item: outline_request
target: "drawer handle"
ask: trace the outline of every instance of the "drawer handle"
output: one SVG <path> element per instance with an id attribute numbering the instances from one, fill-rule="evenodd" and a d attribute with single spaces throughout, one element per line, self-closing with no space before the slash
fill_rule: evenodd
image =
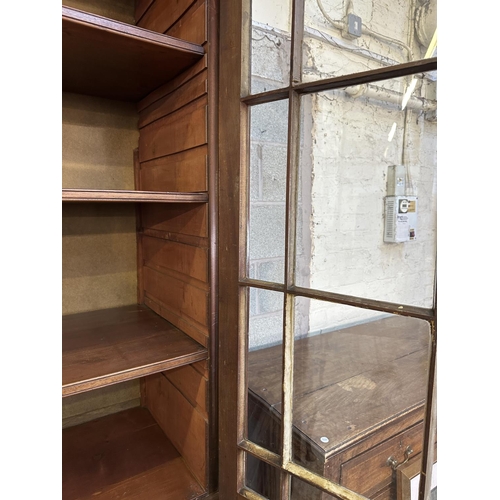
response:
<path id="1" fill-rule="evenodd" d="M 411 446 L 407 446 L 404 453 L 405 459 L 403 462 L 399 463 L 398 462 L 393 456 L 390 456 L 387 461 L 387 465 L 388 465 L 394 470 L 395 470 L 402 465 L 408 462 L 409 458 L 409 457 L 413 452 L 413 448 L 412 450 Z"/>

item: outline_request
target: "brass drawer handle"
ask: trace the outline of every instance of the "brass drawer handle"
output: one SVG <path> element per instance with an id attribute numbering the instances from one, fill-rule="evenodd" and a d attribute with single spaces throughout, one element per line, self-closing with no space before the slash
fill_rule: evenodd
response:
<path id="1" fill-rule="evenodd" d="M 387 465 L 388 465 L 394 470 L 395 470 L 402 465 L 408 462 L 409 458 L 409 457 L 413 452 L 413 448 L 412 450 L 411 446 L 407 446 L 404 453 L 405 459 L 403 462 L 399 463 L 398 462 L 393 456 L 390 456 L 387 461 Z"/>

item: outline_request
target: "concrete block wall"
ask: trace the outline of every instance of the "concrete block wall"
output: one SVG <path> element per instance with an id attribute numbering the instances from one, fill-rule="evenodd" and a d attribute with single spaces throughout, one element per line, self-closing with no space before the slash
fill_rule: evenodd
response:
<path id="1" fill-rule="evenodd" d="M 428 307 L 432 305 L 436 235 L 436 145 L 437 123 L 422 110 L 414 107 L 402 113 L 401 106 L 365 96 L 354 97 L 341 90 L 307 96 L 302 99 L 303 110 L 298 228 L 297 282 L 302 286 L 376 299 Z M 252 107 L 251 116 L 250 214 L 249 277 L 279 282 L 283 280 L 286 175 L 287 101 Z M 311 80 L 379 67 L 384 61 L 405 62 L 410 55 L 403 45 L 410 42 L 414 57 L 421 58 L 427 49 L 410 30 L 408 2 L 354 2 L 354 10 L 372 30 L 404 42 L 398 45 L 368 35 L 348 41 L 325 19 L 316 0 L 307 0 L 306 5 L 306 35 L 304 41 L 304 80 Z M 290 43 L 288 9 L 278 9 L 275 2 L 267 11 L 253 7 L 257 15 L 252 34 L 252 93 L 286 86 Z M 402 163 L 409 169 L 414 194 L 418 196 L 418 240 L 399 244 L 384 243 L 384 198 L 387 193 L 388 166 Z M 301 299 L 297 302 L 296 335 L 315 334 L 374 319 L 384 315 L 372 311 Z M 256 348 L 281 342 L 283 296 L 276 292 L 252 290 L 250 300 L 250 347 Z M 435 99 L 435 74 L 419 83 L 414 93 L 422 102 Z M 409 78 L 377 82 L 376 86 L 403 95 L 409 83 Z M 344 1 L 323 0 L 322 4 L 332 19 L 341 19 Z M 332 38 L 340 42 L 336 48 L 331 42 Z M 324 38 L 316 36 L 320 30 Z"/>

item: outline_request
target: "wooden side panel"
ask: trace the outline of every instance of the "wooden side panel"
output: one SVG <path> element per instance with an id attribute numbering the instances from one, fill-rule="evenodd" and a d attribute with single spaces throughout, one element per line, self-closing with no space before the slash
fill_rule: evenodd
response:
<path id="1" fill-rule="evenodd" d="M 208 283 L 208 273 L 207 250 L 202 248 L 152 237 L 144 236 L 143 243 L 143 257 L 145 266 L 155 269 L 161 272 L 173 275 L 185 280 L 192 278 L 194 279 L 190 281 L 198 280 L 203 283 L 196 284 L 202 288 L 204 283 Z"/>
<path id="2" fill-rule="evenodd" d="M 194 407 L 202 414 L 205 419 L 208 419 L 207 411 L 208 409 L 208 384 L 207 378 L 202 375 L 191 365 L 186 365 L 186 366 L 164 372 L 165 377 L 179 390 L 190 403 Z"/>
<path id="3" fill-rule="evenodd" d="M 208 345 L 210 309 L 208 204 L 164 206 L 144 203 L 141 207 L 141 263 L 145 304 L 204 346 Z M 208 81 L 207 56 L 174 80 L 157 89 L 138 103 L 139 121 L 139 177 L 142 190 L 195 192 L 208 190 Z M 208 484 L 208 425 L 209 401 L 208 363 L 204 361 L 145 378 L 141 384 L 142 404 L 147 407 L 182 456 L 191 472 L 205 488 Z M 136 14 L 139 26 L 198 44 L 205 44 L 208 38 L 206 0 L 138 0 Z"/>
<path id="4" fill-rule="evenodd" d="M 180 234 L 202 238 L 208 238 L 207 221 L 207 209 L 206 205 L 178 205 L 170 207 L 163 205 L 145 205 L 142 211 L 142 220 L 143 228 L 164 233 L 167 238 L 174 234 Z"/>
<path id="5" fill-rule="evenodd" d="M 207 93 L 207 72 L 206 70 L 198 74 L 174 91 L 166 94 L 165 96 L 153 103 L 140 113 L 139 122 L 139 127 L 141 128 L 156 120 L 161 118 L 179 109 Z"/>
<path id="6" fill-rule="evenodd" d="M 165 33 L 186 11 L 194 0 L 177 0 L 173 2 L 170 0 L 154 0 L 145 13 L 140 19 L 137 24 L 138 26 L 161 33 Z M 136 18 L 139 11 L 139 9 L 136 9 Z"/>
<path id="7" fill-rule="evenodd" d="M 206 327 L 208 323 L 208 292 L 171 276 L 166 276 L 160 272 L 149 267 L 144 267 L 144 278 L 145 294 L 161 303 L 177 316 L 196 322 L 199 327 Z"/>
<path id="8" fill-rule="evenodd" d="M 143 16 L 154 0 L 135 0 L 135 20 L 137 24 Z"/>
<path id="9" fill-rule="evenodd" d="M 141 169 L 142 189 L 146 191 L 192 192 L 207 191 L 207 146 L 203 145 L 198 147 L 172 155 L 152 160 L 141 164 Z"/>
<path id="10" fill-rule="evenodd" d="M 207 484 L 206 452 L 207 450 L 208 424 L 202 413 L 192 405 L 189 401 L 162 373 L 147 377 L 143 384 L 142 403 L 151 413 L 159 425 L 183 457 L 190 470 L 205 488 Z"/>
<path id="11" fill-rule="evenodd" d="M 185 13 L 166 33 L 171 36 L 202 45 L 207 41 L 206 4 L 205 0 L 197 0 Z"/>
<path id="12" fill-rule="evenodd" d="M 173 154 L 208 143 L 207 142 L 207 101 L 206 97 L 202 97 L 177 111 L 166 116 L 156 121 L 141 129 L 139 141 L 139 158 L 140 162 L 146 161 L 163 156 Z"/>

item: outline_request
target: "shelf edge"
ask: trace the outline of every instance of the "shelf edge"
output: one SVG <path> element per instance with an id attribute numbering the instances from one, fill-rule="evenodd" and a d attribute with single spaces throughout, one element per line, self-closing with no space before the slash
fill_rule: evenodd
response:
<path id="1" fill-rule="evenodd" d="M 178 357 L 170 360 L 162 361 L 143 367 L 131 369 L 82 381 L 70 383 L 62 386 L 62 397 L 66 397 L 104 387 L 150 375 L 180 367 L 196 362 L 204 360 L 208 358 L 208 349 L 204 348 L 198 352 Z"/>

